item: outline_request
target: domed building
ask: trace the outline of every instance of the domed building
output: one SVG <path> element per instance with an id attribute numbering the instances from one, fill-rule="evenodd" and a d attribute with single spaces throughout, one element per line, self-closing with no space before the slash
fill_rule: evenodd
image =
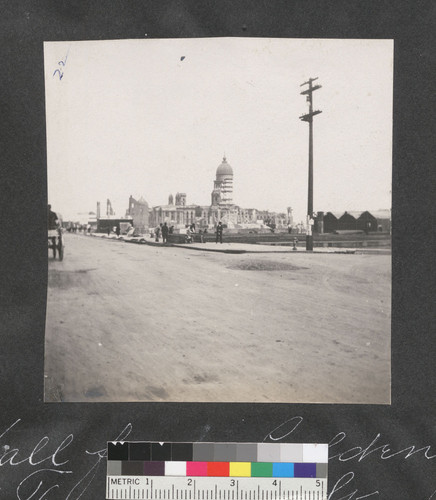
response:
<path id="1" fill-rule="evenodd" d="M 213 190 L 211 194 L 211 205 L 187 204 L 187 197 L 185 193 L 179 193 L 169 196 L 167 205 L 154 206 L 150 211 L 150 226 L 154 227 L 165 222 L 170 226 L 174 226 L 174 232 L 183 231 L 187 225 L 195 224 L 197 228 L 214 228 L 220 220 L 228 230 L 253 229 L 260 230 L 263 224 L 262 220 L 274 220 L 279 227 L 281 222 L 277 219 L 277 215 L 266 211 L 260 212 L 254 208 L 243 208 L 233 203 L 233 169 L 224 155 L 221 164 L 217 167 Z"/>
<path id="2" fill-rule="evenodd" d="M 226 205 L 231 205 L 233 202 L 233 170 L 231 166 L 227 161 L 224 155 L 222 163 L 218 167 L 216 173 L 216 178 L 214 182 L 214 188 L 212 192 L 211 206 Z"/>

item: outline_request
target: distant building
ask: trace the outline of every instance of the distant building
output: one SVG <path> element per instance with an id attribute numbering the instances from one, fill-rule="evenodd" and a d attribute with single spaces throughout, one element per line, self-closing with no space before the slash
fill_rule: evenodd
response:
<path id="1" fill-rule="evenodd" d="M 175 200 L 175 205 L 178 206 L 186 206 L 186 193 L 176 193 Z M 169 204 L 171 204 L 170 202 L 172 198 L 172 195 L 170 195 L 169 198 Z"/>
<path id="2" fill-rule="evenodd" d="M 211 205 L 207 205 L 187 204 L 187 198 L 186 193 L 176 193 L 175 198 L 170 193 L 167 205 L 160 205 L 152 208 L 150 223 L 153 227 L 165 222 L 170 226 L 177 228 L 183 228 L 187 225 L 195 224 L 199 227 L 215 227 L 220 220 L 225 226 L 232 228 L 236 228 L 249 225 L 256 224 L 259 218 L 257 210 L 253 208 L 245 209 L 233 204 L 233 170 L 224 155 L 222 163 L 218 166 L 211 195 Z"/>
<path id="3" fill-rule="evenodd" d="M 391 223 L 391 210 L 387 209 L 379 209 L 381 210 L 376 210 L 371 212 L 372 215 L 376 218 L 377 222 L 377 230 L 381 232 L 386 232 L 391 233 L 392 228 Z"/>
<path id="4" fill-rule="evenodd" d="M 123 226 L 128 224 L 132 225 L 133 221 L 131 216 L 121 217 L 116 215 L 112 207 L 110 199 L 107 199 L 106 206 L 106 215 L 104 216 L 101 215 L 101 206 L 100 202 L 97 202 L 96 227 L 96 233 L 106 233 L 111 231 L 115 228 L 119 228 L 121 230 Z"/>
<path id="5" fill-rule="evenodd" d="M 126 212 L 126 216 L 131 218 L 134 226 L 140 233 L 144 233 L 145 231 L 149 229 L 150 211 L 149 205 L 146 201 L 142 196 L 137 200 L 131 195 L 129 198 L 129 206 Z"/>
<path id="6" fill-rule="evenodd" d="M 133 225 L 133 221 L 131 217 L 119 217 L 115 215 L 105 216 L 97 220 L 97 226 L 96 233 L 107 233 L 113 230 L 113 228 L 119 228 L 121 231 L 123 226 L 127 223 Z"/>
<path id="7" fill-rule="evenodd" d="M 187 205 L 186 202 L 187 198 L 186 193 L 176 193 L 175 198 L 170 193 L 168 200 L 168 204 L 156 206 L 151 209 L 150 218 L 150 226 L 155 227 L 162 223 L 167 222 L 167 226 L 178 226 L 185 227 L 185 225 L 189 225 L 196 222 L 197 205 Z"/>
<path id="8" fill-rule="evenodd" d="M 229 163 L 228 165 L 225 155 L 222 162 L 217 169 L 216 174 L 216 178 L 214 182 L 214 188 L 211 195 L 211 204 L 213 207 L 222 206 L 231 206 L 233 202 L 233 170 Z"/>
<path id="9" fill-rule="evenodd" d="M 390 232 L 391 228 L 390 215 L 390 210 L 379 210 L 374 212 L 364 211 L 346 211 L 341 213 L 337 212 L 318 212 L 315 228 L 316 231 L 322 233 L 330 233 L 338 231 Z"/>
<path id="10" fill-rule="evenodd" d="M 342 213 L 336 212 L 327 212 L 325 215 L 324 212 L 318 212 L 318 216 L 315 222 L 315 230 L 321 233 L 325 232 L 326 233 L 331 233 L 337 230 L 338 226 L 338 219 L 341 217 Z M 319 227 L 323 222 L 323 228 Z"/>
<path id="11" fill-rule="evenodd" d="M 169 227 L 173 226 L 176 231 L 184 229 L 188 225 L 195 224 L 198 228 L 215 227 L 220 220 L 227 228 L 238 229 L 260 228 L 268 223 L 273 223 L 278 228 L 286 228 L 288 223 L 292 223 L 292 208 L 288 207 L 288 213 L 278 213 L 266 211 L 261 212 L 254 208 L 242 208 L 233 203 L 233 169 L 224 155 L 222 162 L 217 168 L 211 196 L 211 205 L 187 204 L 187 193 L 179 192 L 174 195 L 169 193 L 167 204 L 150 207 L 142 196 L 138 201 L 130 195 L 129 206 L 125 215 L 133 221 L 133 226 L 140 232 L 144 232 L 166 222 Z M 114 216 L 110 202 L 107 199 L 107 219 Z M 98 204 L 98 215 L 100 210 L 100 205 Z"/>
<path id="12" fill-rule="evenodd" d="M 97 228 L 97 223 L 98 221 L 96 213 L 92 212 L 89 212 L 88 217 L 88 225 L 91 229 L 92 232 L 95 232 Z"/>

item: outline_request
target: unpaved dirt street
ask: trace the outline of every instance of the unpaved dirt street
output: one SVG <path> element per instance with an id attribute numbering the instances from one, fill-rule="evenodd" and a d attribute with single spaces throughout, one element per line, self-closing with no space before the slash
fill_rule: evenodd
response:
<path id="1" fill-rule="evenodd" d="M 391 288 L 390 255 L 309 254 L 300 252 L 234 255 L 171 247 L 155 247 L 67 234 L 64 262 L 54 261 L 50 255 L 45 354 L 45 401 L 103 401 L 158 401 L 390 403 L 390 298 Z"/>

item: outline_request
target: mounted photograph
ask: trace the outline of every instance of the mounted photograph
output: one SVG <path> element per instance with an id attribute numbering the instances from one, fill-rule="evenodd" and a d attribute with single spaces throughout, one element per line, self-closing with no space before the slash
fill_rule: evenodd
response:
<path id="1" fill-rule="evenodd" d="M 223 402 L 391 404 L 391 297 L 393 40 L 232 38 L 146 39 L 44 42 L 47 155 L 47 191 L 48 273 L 44 371 L 44 402 Z"/>

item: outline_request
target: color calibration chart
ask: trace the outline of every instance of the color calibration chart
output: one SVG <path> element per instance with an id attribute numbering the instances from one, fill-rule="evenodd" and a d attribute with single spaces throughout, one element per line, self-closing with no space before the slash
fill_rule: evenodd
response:
<path id="1" fill-rule="evenodd" d="M 119 442 L 108 442 L 107 483 L 106 499 L 111 500 L 303 500 L 327 500 L 327 478 L 328 444 L 252 443 L 217 443 Z"/>

